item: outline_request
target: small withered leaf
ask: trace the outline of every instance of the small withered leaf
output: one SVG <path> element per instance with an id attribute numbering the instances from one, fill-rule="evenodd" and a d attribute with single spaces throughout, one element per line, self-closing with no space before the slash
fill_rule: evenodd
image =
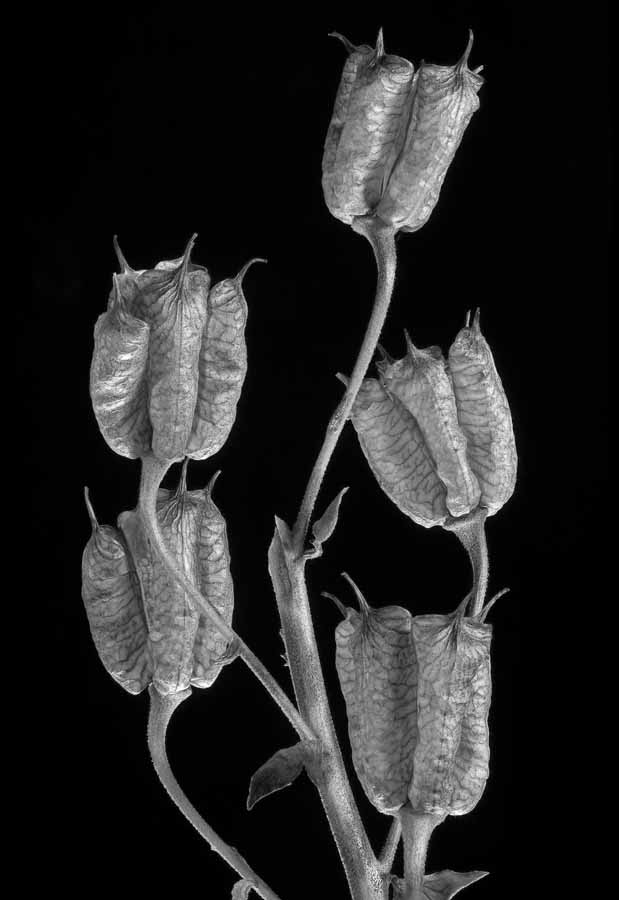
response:
<path id="1" fill-rule="evenodd" d="M 305 768 L 310 766 L 312 762 L 312 753 L 306 744 L 300 742 L 292 746 L 278 751 L 264 764 L 255 772 L 251 779 L 249 792 L 246 805 L 249 811 L 261 799 L 292 784 Z"/>

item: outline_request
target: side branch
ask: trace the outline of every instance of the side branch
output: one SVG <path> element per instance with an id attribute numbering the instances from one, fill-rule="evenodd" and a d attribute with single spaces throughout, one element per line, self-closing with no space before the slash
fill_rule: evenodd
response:
<path id="1" fill-rule="evenodd" d="M 324 476 L 340 435 L 349 416 L 359 390 L 375 351 L 387 314 L 395 282 L 396 264 L 395 231 L 373 216 L 366 216 L 355 219 L 352 226 L 356 232 L 365 236 L 370 243 L 374 252 L 378 273 L 375 301 L 366 332 L 345 394 L 329 421 L 323 444 L 313 467 L 293 530 L 293 544 L 298 555 L 302 553 L 312 513 Z"/>
<path id="2" fill-rule="evenodd" d="M 187 819 L 210 846 L 213 851 L 217 853 L 240 875 L 250 883 L 254 891 L 265 900 L 279 900 L 278 896 L 253 870 L 237 850 L 225 843 L 190 803 L 177 781 L 170 767 L 166 751 L 165 742 L 166 732 L 171 716 L 178 705 L 191 694 L 191 689 L 164 697 L 151 685 L 149 689 L 150 699 L 150 708 L 148 724 L 148 745 L 154 767 L 163 786 L 172 800 Z"/>
<path id="3" fill-rule="evenodd" d="M 166 545 L 160 530 L 156 513 L 156 501 L 158 488 L 171 463 L 150 455 L 142 458 L 142 474 L 140 488 L 139 508 L 144 526 L 154 549 L 158 553 L 170 574 L 186 592 L 191 602 L 206 615 L 218 628 L 231 644 L 231 650 L 237 653 L 270 694 L 301 738 L 311 740 L 315 737 L 313 732 L 294 705 L 271 674 L 257 657 L 188 579 L 180 569 Z"/>

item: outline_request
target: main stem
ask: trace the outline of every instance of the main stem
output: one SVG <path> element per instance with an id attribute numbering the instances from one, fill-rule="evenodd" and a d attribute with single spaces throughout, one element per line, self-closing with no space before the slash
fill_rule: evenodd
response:
<path id="1" fill-rule="evenodd" d="M 291 675 L 300 712 L 308 722 L 320 745 L 320 764 L 314 777 L 344 868 L 353 900 L 385 900 L 388 890 L 387 874 L 373 853 L 352 794 L 331 714 L 315 636 L 305 578 L 304 545 L 314 506 L 330 460 L 373 356 L 385 320 L 394 286 L 396 269 L 395 231 L 372 216 L 356 219 L 353 228 L 370 242 L 376 259 L 378 274 L 374 304 L 366 332 L 344 396 L 329 421 L 323 443 L 311 473 L 292 533 L 280 522 L 269 552 L 269 568 L 274 586 Z"/>
<path id="2" fill-rule="evenodd" d="M 327 468 L 376 349 L 389 307 L 395 281 L 396 265 L 395 231 L 373 216 L 364 216 L 354 220 L 352 228 L 370 241 L 376 260 L 378 275 L 374 305 L 364 338 L 345 394 L 329 421 L 324 440 L 311 473 L 293 530 L 293 541 L 298 553 L 302 553 L 313 509 Z"/>
<path id="3" fill-rule="evenodd" d="M 237 873 L 249 882 L 256 893 L 265 900 L 279 900 L 278 895 L 258 876 L 235 848 L 228 845 L 208 824 L 191 804 L 178 783 L 170 767 L 166 751 L 165 741 L 167 728 L 171 717 L 177 706 L 191 694 L 191 688 L 163 698 L 151 684 L 149 688 L 150 698 L 150 710 L 148 724 L 148 745 L 154 767 L 164 788 L 178 808 L 198 832 L 210 845 L 212 850 L 220 855 Z"/>
<path id="4" fill-rule="evenodd" d="M 270 694 L 301 738 L 311 740 L 314 736 L 306 722 L 271 674 L 257 657 L 183 573 L 166 545 L 160 530 L 156 510 L 157 493 L 162 480 L 171 463 L 149 454 L 142 459 L 142 472 L 140 490 L 139 507 L 143 524 L 154 549 L 158 553 L 170 574 L 187 594 L 191 602 L 210 619 L 238 652 L 239 656 Z"/>

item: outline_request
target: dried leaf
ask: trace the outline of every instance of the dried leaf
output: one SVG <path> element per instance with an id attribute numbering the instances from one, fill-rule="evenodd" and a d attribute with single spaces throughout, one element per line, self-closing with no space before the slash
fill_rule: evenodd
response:
<path id="1" fill-rule="evenodd" d="M 443 870 L 445 871 L 424 876 L 423 888 L 425 897 L 429 900 L 450 900 L 464 888 L 469 885 L 481 879 L 490 873 L 483 871 L 474 871 L 466 873 L 461 873 L 450 870 Z"/>
<path id="2" fill-rule="evenodd" d="M 248 900 L 250 892 L 253 888 L 253 885 L 245 879 L 236 882 L 232 889 L 231 900 Z"/>
<path id="3" fill-rule="evenodd" d="M 255 772 L 251 779 L 246 809 L 251 810 L 256 803 L 261 799 L 292 784 L 301 773 L 304 768 L 310 764 L 310 752 L 304 743 L 300 742 L 293 746 L 277 751 L 272 757 Z"/>
<path id="4" fill-rule="evenodd" d="M 312 527 L 312 531 L 315 545 L 317 547 L 330 538 L 336 526 L 338 519 L 340 505 L 343 497 L 349 487 L 344 487 L 329 505 L 321 517 L 315 521 Z"/>

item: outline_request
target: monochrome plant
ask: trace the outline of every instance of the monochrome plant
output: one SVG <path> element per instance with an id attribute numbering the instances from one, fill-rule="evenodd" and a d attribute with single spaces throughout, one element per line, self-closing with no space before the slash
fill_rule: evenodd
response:
<path id="1" fill-rule="evenodd" d="M 299 742 L 276 753 L 251 778 L 247 806 L 288 785 L 304 770 L 318 790 L 354 900 L 448 900 L 487 872 L 424 872 L 430 834 L 447 817 L 468 814 L 481 798 L 489 773 L 490 650 L 492 629 L 486 618 L 498 595 L 487 601 L 488 561 L 484 525 L 508 500 L 515 488 L 517 459 L 509 406 L 489 346 L 481 332 L 479 311 L 467 318 L 445 358 L 438 347 L 417 348 L 406 331 L 406 356 L 395 360 L 378 343 L 395 284 L 397 233 L 416 231 L 427 222 L 468 123 L 479 106 L 480 69 L 468 69 L 473 33 L 462 57 L 453 67 L 413 63 L 385 52 L 381 31 L 375 47 L 355 46 L 339 35 L 348 53 L 324 147 L 322 185 L 329 211 L 370 242 L 378 268 L 374 307 L 351 375 L 339 375 L 346 389 L 329 423 L 294 524 L 277 518 L 267 558 L 296 699 L 292 701 L 233 627 L 234 594 L 225 519 L 212 498 L 216 472 L 204 490 L 187 491 L 187 461 L 209 459 L 223 447 L 233 425 L 247 369 L 245 334 L 247 307 L 241 283 L 251 261 L 234 277 L 213 285 L 206 267 L 193 263 L 194 234 L 181 257 L 141 270 L 131 269 L 114 238 L 121 272 L 114 275 L 107 309 L 97 320 L 89 385 L 93 407 L 102 436 L 117 454 L 142 460 L 138 507 L 120 513 L 116 527 L 99 524 L 86 491 L 92 534 L 82 556 L 82 594 L 95 646 L 108 673 L 130 693 L 150 692 L 148 744 L 156 771 L 173 801 L 207 842 L 241 876 L 232 889 L 232 900 L 243 900 L 253 891 L 266 900 L 279 898 L 234 847 L 224 842 L 189 802 L 171 771 L 165 748 L 166 730 L 174 709 L 197 688 L 209 688 L 225 666 L 238 658 L 254 673 L 295 729 Z M 354 770 L 370 803 L 393 821 L 380 854 L 371 847 L 347 777 L 319 659 L 304 571 L 335 530 L 346 487 L 314 518 L 314 509 L 331 455 L 348 420 L 352 424 L 371 471 L 387 497 L 416 524 L 454 531 L 470 555 L 473 588 L 449 615 L 416 614 L 399 605 L 370 605 L 348 574 L 359 608 L 349 608 L 329 592 L 344 617 L 336 629 L 333 650 L 346 710 Z M 178 461 L 183 465 L 176 491 L 160 488 L 166 472 Z M 400 838 L 405 852 L 403 873 L 392 872 Z M 377 347 L 381 353 L 375 378 L 366 376 Z"/>

